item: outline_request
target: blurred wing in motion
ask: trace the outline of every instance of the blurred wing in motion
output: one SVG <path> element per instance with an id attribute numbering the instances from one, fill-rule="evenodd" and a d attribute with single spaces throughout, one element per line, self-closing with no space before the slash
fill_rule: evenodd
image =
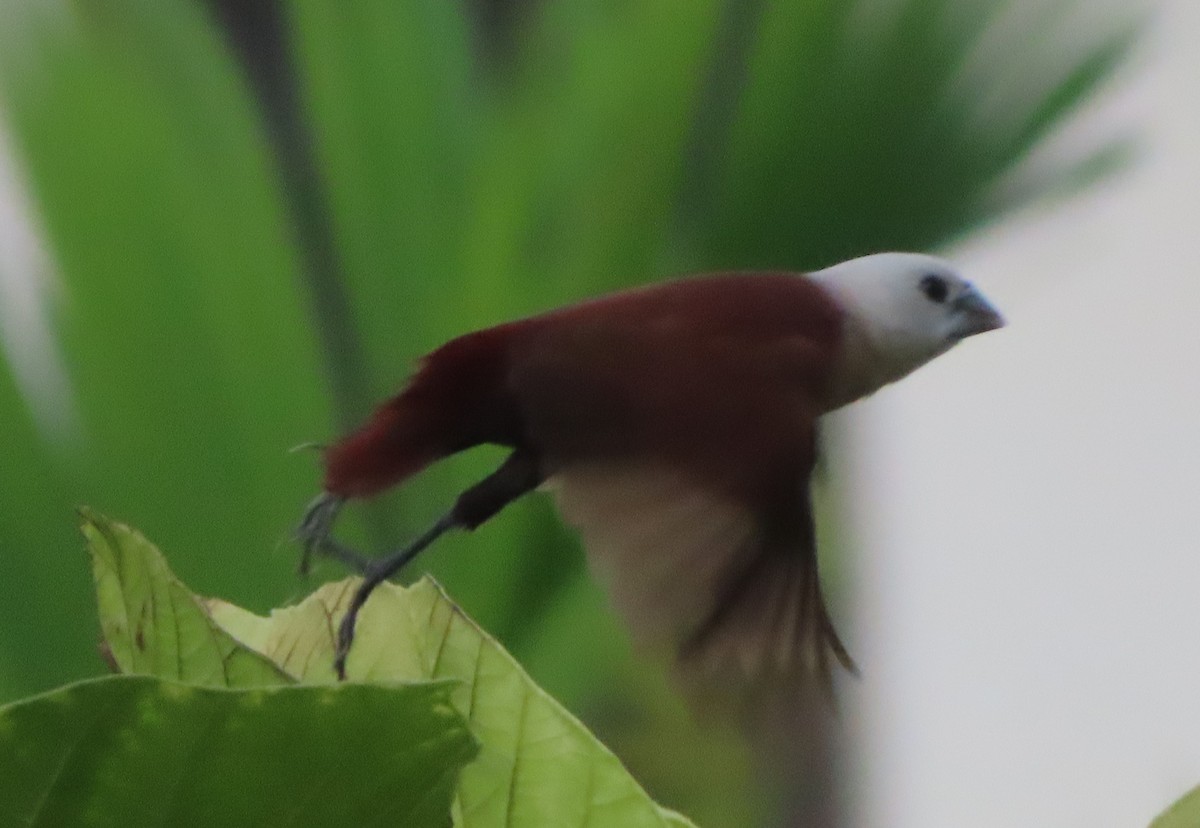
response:
<path id="1" fill-rule="evenodd" d="M 707 490 L 684 474 L 660 467 L 596 464 L 565 469 L 550 481 L 565 519 L 580 529 L 592 565 L 641 644 L 656 649 L 667 647 L 675 653 L 681 678 L 700 692 L 731 693 L 745 704 L 760 705 L 766 696 L 797 697 L 815 684 L 830 685 L 831 655 L 851 673 L 856 670 L 828 617 L 819 582 L 807 488 L 808 468 L 801 472 L 805 485 L 796 487 L 790 513 L 757 512 L 732 498 Z"/>

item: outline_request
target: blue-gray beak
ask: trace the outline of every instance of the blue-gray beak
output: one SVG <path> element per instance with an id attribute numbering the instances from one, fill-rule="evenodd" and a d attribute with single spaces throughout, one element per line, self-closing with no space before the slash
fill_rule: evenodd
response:
<path id="1" fill-rule="evenodd" d="M 1000 328 L 1006 324 L 1002 315 L 972 286 L 968 286 L 952 301 L 951 305 L 955 318 L 950 334 L 956 339 L 961 339 Z"/>

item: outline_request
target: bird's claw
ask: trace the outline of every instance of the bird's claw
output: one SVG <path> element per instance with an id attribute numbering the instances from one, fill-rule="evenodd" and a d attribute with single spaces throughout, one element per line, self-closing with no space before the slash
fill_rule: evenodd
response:
<path id="1" fill-rule="evenodd" d="M 446 531 L 459 527 L 478 525 L 464 519 L 457 505 L 435 522 L 433 526 L 402 549 L 386 557 L 375 559 L 363 556 L 339 543 L 331 537 L 332 525 L 345 499 L 325 491 L 310 503 L 295 534 L 296 539 L 304 546 L 300 566 L 301 574 L 307 573 L 313 553 L 320 553 L 340 560 L 363 576 L 339 625 L 335 649 L 335 669 L 339 678 L 344 680 L 346 658 L 354 638 L 357 615 L 375 588 L 392 576 Z"/>
<path id="2" fill-rule="evenodd" d="M 354 629 L 357 612 L 351 611 L 346 613 L 339 625 L 335 649 L 334 668 L 339 681 L 346 681 L 346 661 L 354 636 Z"/>
<path id="3" fill-rule="evenodd" d="M 293 538 L 302 545 L 302 552 L 298 568 L 301 575 L 307 575 L 310 571 L 314 554 L 325 554 L 343 561 L 352 567 L 361 571 L 364 559 L 352 550 L 344 547 L 331 537 L 333 525 L 344 502 L 343 498 L 328 492 L 322 492 L 308 505 Z"/>
<path id="4" fill-rule="evenodd" d="M 384 581 L 390 573 L 388 561 L 366 561 L 361 573 L 364 577 L 356 590 L 339 625 L 336 638 L 334 666 L 337 677 L 341 681 L 346 680 L 346 661 L 355 637 L 356 620 L 367 599 L 378 585 Z"/>
<path id="5" fill-rule="evenodd" d="M 354 637 L 355 622 L 360 608 L 381 574 L 377 562 L 345 546 L 332 537 L 333 526 L 345 501 L 342 497 L 324 491 L 309 503 L 294 534 L 294 539 L 303 547 L 298 569 L 302 575 L 307 575 L 311 567 L 313 556 L 319 554 L 336 559 L 368 580 L 374 581 L 371 586 L 360 585 L 353 601 L 339 626 L 335 644 L 335 657 L 334 666 L 339 680 L 344 680 L 346 659 Z"/>

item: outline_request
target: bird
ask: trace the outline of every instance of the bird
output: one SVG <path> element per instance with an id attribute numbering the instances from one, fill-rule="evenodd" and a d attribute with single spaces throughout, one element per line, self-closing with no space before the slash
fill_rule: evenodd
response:
<path id="1" fill-rule="evenodd" d="M 855 675 L 858 669 L 834 627 L 821 589 L 811 491 L 821 417 L 906 376 L 969 337 L 1001 328 L 1006 320 L 947 260 L 919 253 L 886 252 L 867 255 L 811 272 L 749 271 L 693 275 L 620 291 L 456 337 L 424 356 L 401 392 L 378 407 L 364 424 L 324 450 L 324 489 L 309 505 L 295 533 L 303 547 L 302 570 L 317 553 L 339 559 L 364 575 L 339 628 L 334 667 L 343 679 L 358 612 L 374 590 L 448 530 L 475 530 L 513 501 L 540 488 L 552 492 L 563 519 L 578 529 L 590 564 L 638 642 L 667 652 L 682 674 L 753 687 L 791 688 L 829 682 L 833 660 Z M 464 491 L 428 530 L 392 555 L 370 559 L 336 541 L 332 529 L 342 506 L 402 483 L 441 459 L 486 443 L 505 447 L 511 452 L 495 472 Z"/>

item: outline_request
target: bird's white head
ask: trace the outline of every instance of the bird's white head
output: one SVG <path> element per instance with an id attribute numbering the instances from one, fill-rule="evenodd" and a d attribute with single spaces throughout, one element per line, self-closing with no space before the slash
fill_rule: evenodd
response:
<path id="1" fill-rule="evenodd" d="M 847 314 L 844 354 L 835 393 L 839 405 L 866 395 L 902 377 L 946 351 L 965 338 L 1004 326 L 1004 319 L 994 307 L 946 261 L 929 255 L 906 253 L 882 253 L 850 260 L 814 273 L 812 277 L 827 288 Z"/>

